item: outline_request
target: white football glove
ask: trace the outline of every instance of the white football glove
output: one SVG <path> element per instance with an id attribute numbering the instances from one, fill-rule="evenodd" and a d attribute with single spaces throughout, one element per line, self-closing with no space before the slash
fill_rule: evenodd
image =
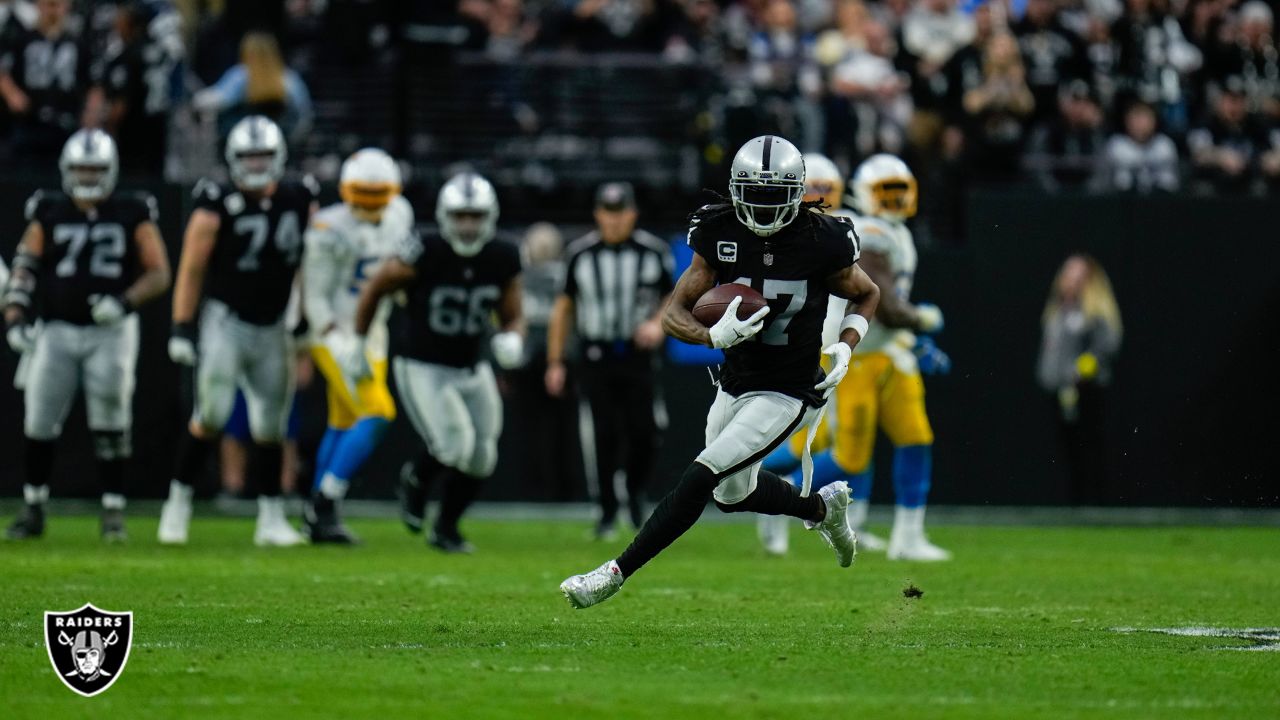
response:
<path id="1" fill-rule="evenodd" d="M 92 304 L 90 311 L 92 318 L 97 325 L 115 325 L 125 318 L 130 311 L 121 300 L 114 296 L 107 295 L 101 297 Z"/>
<path id="2" fill-rule="evenodd" d="M 937 333 L 943 329 L 944 323 L 942 312 L 936 305 L 928 303 L 921 303 L 915 305 L 917 317 L 917 327 L 920 332 L 927 334 Z"/>
<path id="3" fill-rule="evenodd" d="M 167 348 L 170 359 L 176 364 L 184 366 L 191 367 L 196 364 L 197 357 L 197 353 L 195 345 L 189 338 L 174 336 L 169 339 Z"/>
<path id="4" fill-rule="evenodd" d="M 340 370 L 353 386 L 361 380 L 372 376 L 372 371 L 368 361 L 365 346 L 365 338 L 346 332 L 335 330 L 324 336 L 324 343 Z"/>
<path id="5" fill-rule="evenodd" d="M 523 353 L 524 345 L 523 338 L 518 332 L 512 331 L 496 333 L 491 340 L 491 348 L 495 361 L 504 369 L 512 369 L 521 365 L 523 360 Z"/>
<path id="6" fill-rule="evenodd" d="M 737 310 L 743 298 L 739 295 L 730 302 L 720 320 L 708 330 L 713 348 L 722 349 L 732 347 L 752 337 L 761 331 L 763 327 L 763 319 L 769 312 L 769 307 L 763 307 L 746 320 L 739 320 L 737 316 Z"/>
<path id="7" fill-rule="evenodd" d="M 831 367 L 823 381 L 814 386 L 816 390 L 823 391 L 825 396 L 840 383 L 847 373 L 851 356 L 851 348 L 844 342 L 837 342 L 823 349 L 822 354 L 831 358 Z"/>
<path id="8" fill-rule="evenodd" d="M 19 354 L 24 354 L 29 352 L 34 348 L 37 331 L 33 325 L 22 323 L 16 323 L 10 327 L 6 333 L 6 339 L 8 344 L 13 351 Z"/>

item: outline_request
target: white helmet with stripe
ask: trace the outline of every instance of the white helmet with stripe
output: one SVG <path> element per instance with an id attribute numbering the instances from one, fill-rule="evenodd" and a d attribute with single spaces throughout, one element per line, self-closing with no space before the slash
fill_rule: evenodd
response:
<path id="1" fill-rule="evenodd" d="M 898 157 L 884 153 L 871 156 L 858 166 L 850 182 L 852 193 L 849 199 L 850 203 L 860 214 L 900 222 L 916 215 L 918 197 L 917 182 L 909 167 Z"/>
<path id="2" fill-rule="evenodd" d="M 468 257 L 476 255 L 494 237 L 499 211 L 499 206 L 494 187 L 488 180 L 474 172 L 463 172 L 449 179 L 440 190 L 435 214 L 440 233 L 458 255 Z"/>
<path id="3" fill-rule="evenodd" d="M 805 163 L 802 155 L 792 143 L 780 137 L 771 135 L 754 138 L 742 146 L 734 157 L 731 167 L 730 196 L 737 219 L 758 236 L 773 235 L 798 217 L 805 186 Z"/>
<path id="4" fill-rule="evenodd" d="M 65 143 L 60 156 L 59 165 L 64 191 L 75 200 L 94 203 L 104 200 L 113 192 L 117 181 L 119 164 L 117 147 L 113 139 L 105 131 L 89 128 L 77 131 Z"/>
<path id="5" fill-rule="evenodd" d="M 340 174 L 339 191 L 341 198 L 354 212 L 377 219 L 395 196 L 400 194 L 402 185 L 400 168 L 389 154 L 379 148 L 365 148 L 356 152 L 343 163 Z"/>

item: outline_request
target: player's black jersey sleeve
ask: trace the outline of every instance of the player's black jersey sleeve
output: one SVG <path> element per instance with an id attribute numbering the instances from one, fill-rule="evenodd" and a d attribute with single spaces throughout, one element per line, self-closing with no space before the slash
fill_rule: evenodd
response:
<path id="1" fill-rule="evenodd" d="M 140 263 L 136 237 L 138 226 L 156 219 L 156 202 L 149 194 L 121 192 L 116 193 L 95 207 L 92 213 L 85 214 L 62 192 L 38 192 L 27 202 L 27 219 L 40 224 L 44 237 L 44 247 L 36 288 L 38 315 L 46 320 L 85 325 L 93 324 L 89 309 L 99 297 L 123 295 L 140 274 Z"/>
<path id="2" fill-rule="evenodd" d="M 281 181 L 269 199 L 252 197 L 234 188 L 203 180 L 194 189 L 195 208 L 217 213 L 219 220 L 217 236 L 207 272 L 206 289 L 208 296 L 225 304 L 243 321 L 257 325 L 269 325 L 280 321 L 286 309 L 303 251 L 303 235 L 317 191 L 313 183 L 294 181 Z"/>
<path id="3" fill-rule="evenodd" d="M 503 291 L 521 271 L 520 251 L 513 243 L 500 239 L 489 241 L 476 256 L 460 257 L 439 234 L 431 233 L 421 236 L 415 264 L 416 278 L 407 292 L 407 303 L 394 321 L 396 354 L 419 361 L 456 367 L 472 367 L 482 359 L 484 338 L 494 329 L 493 318 Z"/>

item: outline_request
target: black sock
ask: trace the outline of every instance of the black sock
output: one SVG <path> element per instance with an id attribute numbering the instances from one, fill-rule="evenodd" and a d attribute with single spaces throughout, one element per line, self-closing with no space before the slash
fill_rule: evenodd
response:
<path id="1" fill-rule="evenodd" d="M 35 487 L 47 487 L 51 476 L 55 454 L 55 440 L 37 440 L 30 438 L 26 438 L 24 450 L 25 484 Z"/>
<path id="2" fill-rule="evenodd" d="M 700 463 L 694 462 L 687 468 L 677 486 L 660 502 L 633 541 L 616 561 L 624 577 L 629 577 L 688 530 L 699 518 L 719 481 L 715 473 Z"/>
<path id="3" fill-rule="evenodd" d="M 716 502 L 717 507 L 725 513 L 744 512 L 753 512 L 768 515 L 784 515 L 811 521 L 818 521 L 825 512 L 825 503 L 816 493 L 806 497 L 802 497 L 799 490 L 790 483 L 772 472 L 761 469 L 758 474 L 757 486 L 747 497 L 737 503 L 728 505 Z"/>
<path id="4" fill-rule="evenodd" d="M 247 465 L 247 476 L 255 481 L 259 496 L 276 497 L 281 496 L 281 479 L 283 463 L 283 445 L 277 443 L 271 444 L 255 442 L 251 445 Z"/>
<path id="5" fill-rule="evenodd" d="M 427 498 L 434 483 L 442 478 L 445 473 L 450 470 L 436 459 L 429 451 L 423 451 L 416 460 L 414 466 L 414 474 L 417 479 L 422 497 Z"/>
<path id="6" fill-rule="evenodd" d="M 483 479 L 469 476 L 456 471 L 447 474 L 444 480 L 439 514 L 436 521 L 435 528 L 437 533 L 449 538 L 459 538 L 458 523 L 466 510 L 478 494 Z"/>
<path id="7" fill-rule="evenodd" d="M 128 433 L 121 431 L 93 430 L 92 434 L 94 442 L 97 467 L 103 494 L 124 496 L 124 485 L 125 467 L 131 452 Z"/>
<path id="8" fill-rule="evenodd" d="M 97 459 L 97 468 L 103 494 L 124 495 L 124 482 L 126 459 Z"/>
<path id="9" fill-rule="evenodd" d="M 204 474 L 207 465 L 207 461 L 214 447 L 214 442 L 195 437 L 189 430 L 183 434 L 180 444 L 174 477 L 180 483 L 189 487 L 194 487 Z"/>

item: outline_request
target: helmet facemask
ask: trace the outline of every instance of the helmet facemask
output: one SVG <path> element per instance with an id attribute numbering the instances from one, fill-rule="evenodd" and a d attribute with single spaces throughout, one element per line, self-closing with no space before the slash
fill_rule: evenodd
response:
<path id="1" fill-rule="evenodd" d="M 802 179 L 769 179 L 761 178 L 733 178 L 730 183 L 730 196 L 738 220 L 757 235 L 766 236 L 774 234 L 794 220 L 798 216 L 804 193 L 804 184 Z"/>
<path id="2" fill-rule="evenodd" d="M 445 220 L 442 226 L 442 233 L 457 254 L 464 256 L 474 256 L 494 235 L 496 218 L 486 211 L 477 209 L 459 209 L 447 211 L 444 215 Z"/>
<path id="3" fill-rule="evenodd" d="M 243 190 L 252 191 L 261 191 L 279 180 L 282 174 L 283 159 L 277 160 L 278 151 L 265 149 L 263 150 L 247 150 L 234 153 L 231 160 L 231 174 L 237 186 Z"/>
<path id="4" fill-rule="evenodd" d="M 915 215 L 917 211 L 917 187 L 915 179 L 910 176 L 900 178 L 888 178 L 872 185 L 870 189 L 875 209 L 871 214 L 895 220 L 905 220 Z"/>

